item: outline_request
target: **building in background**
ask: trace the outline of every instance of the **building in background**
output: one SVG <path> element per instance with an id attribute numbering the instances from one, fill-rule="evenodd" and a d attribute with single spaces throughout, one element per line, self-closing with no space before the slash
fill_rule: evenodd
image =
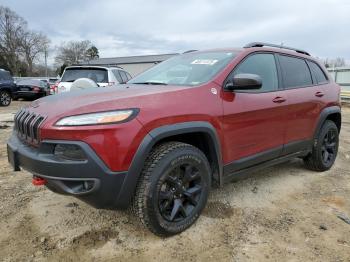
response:
<path id="1" fill-rule="evenodd" d="M 342 88 L 342 90 L 346 91 L 350 91 L 350 67 L 336 67 L 332 68 L 327 68 L 327 69 L 337 84 L 338 83 Z"/>
<path id="2" fill-rule="evenodd" d="M 346 102 L 350 102 L 350 67 L 335 67 L 333 68 L 327 68 L 329 72 L 337 84 L 338 83 L 341 87 L 341 95 L 342 101 Z"/>
<path id="3" fill-rule="evenodd" d="M 117 66 L 122 68 L 128 72 L 134 77 L 140 73 L 143 72 L 152 67 L 156 64 L 159 63 L 176 55 L 179 55 L 176 53 L 171 54 L 150 55 L 136 56 L 123 57 L 105 58 L 100 58 L 91 60 L 87 63 L 81 63 L 84 65 L 110 66 Z"/>

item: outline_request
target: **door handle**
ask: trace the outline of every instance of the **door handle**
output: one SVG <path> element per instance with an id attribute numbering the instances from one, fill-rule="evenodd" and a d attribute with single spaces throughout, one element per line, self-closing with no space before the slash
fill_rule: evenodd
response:
<path id="1" fill-rule="evenodd" d="M 315 96 L 318 97 L 323 97 L 324 95 L 324 93 L 320 91 L 319 91 L 315 93 Z"/>
<path id="2" fill-rule="evenodd" d="M 274 103 L 282 103 L 286 101 L 286 99 L 282 97 L 278 97 L 280 96 L 276 97 L 272 100 Z"/>

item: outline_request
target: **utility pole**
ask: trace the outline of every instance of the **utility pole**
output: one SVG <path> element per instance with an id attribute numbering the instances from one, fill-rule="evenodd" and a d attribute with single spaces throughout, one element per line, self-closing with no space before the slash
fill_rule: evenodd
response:
<path id="1" fill-rule="evenodd" d="M 45 59 L 45 77 L 48 77 L 48 73 L 47 62 L 47 58 L 48 52 L 47 51 L 47 47 L 45 47 L 44 55 Z"/>

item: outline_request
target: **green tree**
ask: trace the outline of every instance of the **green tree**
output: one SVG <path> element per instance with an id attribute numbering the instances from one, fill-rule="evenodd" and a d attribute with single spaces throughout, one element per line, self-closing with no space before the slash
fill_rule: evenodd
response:
<path id="1" fill-rule="evenodd" d="M 99 52 L 97 48 L 96 49 L 96 45 L 95 47 L 94 45 L 90 47 L 87 51 L 87 56 L 88 60 L 90 60 L 94 59 L 99 58 Z"/>
<path id="2" fill-rule="evenodd" d="M 56 73 L 57 74 L 60 76 L 62 76 L 64 70 L 67 66 L 67 64 L 63 64 L 63 65 L 57 68 Z"/>

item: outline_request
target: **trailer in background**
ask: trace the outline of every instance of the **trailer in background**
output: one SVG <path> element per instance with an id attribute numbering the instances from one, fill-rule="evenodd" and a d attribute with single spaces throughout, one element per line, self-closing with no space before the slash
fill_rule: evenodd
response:
<path id="1" fill-rule="evenodd" d="M 328 70 L 331 76 L 332 76 L 336 83 L 338 83 L 341 87 L 342 92 L 341 93 L 341 97 L 343 102 L 350 102 L 350 67 L 336 67 L 332 68 L 328 68 Z"/>

